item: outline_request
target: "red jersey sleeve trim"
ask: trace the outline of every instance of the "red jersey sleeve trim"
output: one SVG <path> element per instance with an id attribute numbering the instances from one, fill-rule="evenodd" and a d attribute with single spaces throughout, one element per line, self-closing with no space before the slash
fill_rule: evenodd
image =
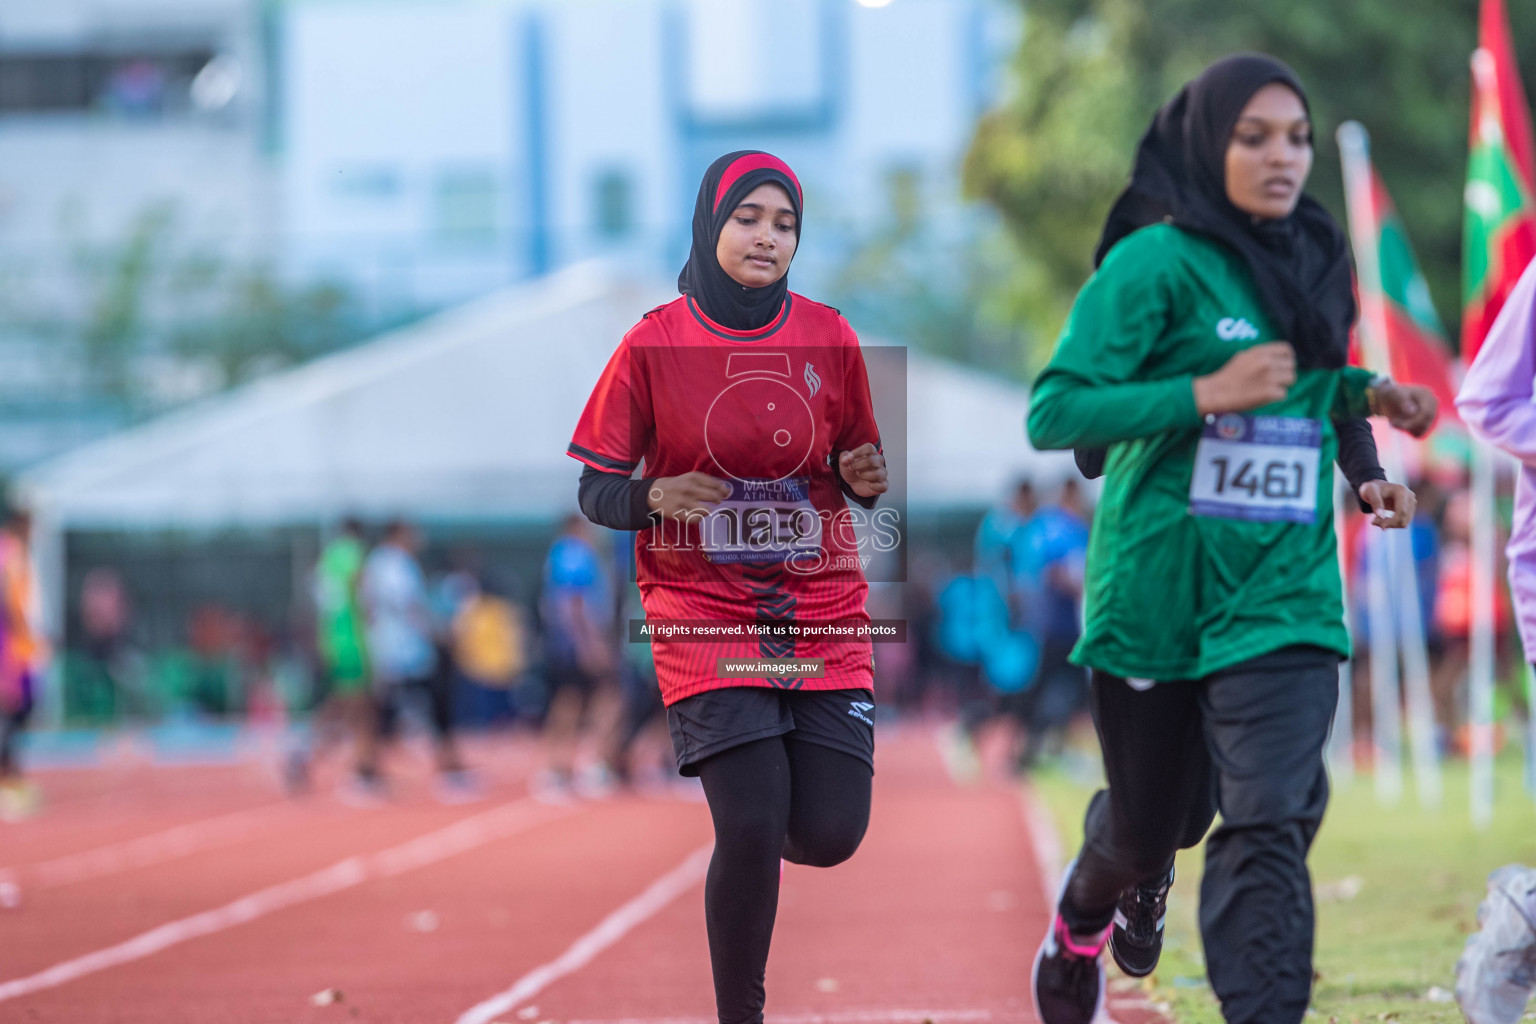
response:
<path id="1" fill-rule="evenodd" d="M 631 473 L 637 464 L 633 462 L 626 462 L 606 456 L 583 447 L 573 442 L 568 445 L 567 454 L 581 462 L 601 471 Z"/>

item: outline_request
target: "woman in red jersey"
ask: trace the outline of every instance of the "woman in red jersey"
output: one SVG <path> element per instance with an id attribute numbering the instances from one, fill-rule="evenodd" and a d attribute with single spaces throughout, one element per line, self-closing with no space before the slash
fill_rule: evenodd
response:
<path id="1" fill-rule="evenodd" d="M 568 451 L 584 464 L 580 506 L 595 523 L 637 533 L 636 569 L 680 772 L 702 779 L 717 838 L 706 884 L 706 918 L 720 1024 L 761 1024 L 765 971 L 778 897 L 780 861 L 828 867 L 851 857 L 867 829 L 873 768 L 873 663 L 865 607 L 867 588 L 853 523 L 888 486 L 858 338 L 836 310 L 789 292 L 786 274 L 800 238 L 801 185 L 787 164 L 765 152 L 730 153 L 710 165 L 697 196 L 690 257 L 679 278 L 680 298 L 650 312 L 625 336 L 589 399 Z"/>

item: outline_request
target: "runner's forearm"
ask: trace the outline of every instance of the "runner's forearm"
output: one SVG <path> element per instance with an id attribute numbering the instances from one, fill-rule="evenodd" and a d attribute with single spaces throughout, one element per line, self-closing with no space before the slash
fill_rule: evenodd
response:
<path id="1" fill-rule="evenodd" d="M 1158 381 L 1093 384 L 1066 371 L 1050 368 L 1039 377 L 1030 402 L 1027 424 L 1029 440 L 1039 449 L 1091 448 L 1146 437 L 1169 430 L 1198 427 L 1201 421 L 1195 402 L 1191 377 L 1183 376 Z"/>
<path id="2" fill-rule="evenodd" d="M 654 522 L 647 505 L 647 493 L 654 482 L 654 478 L 631 479 L 627 474 L 603 472 L 587 466 L 580 477 L 578 499 L 582 512 L 593 523 L 613 529 L 626 531 L 646 529 Z"/>
<path id="3" fill-rule="evenodd" d="M 1372 430 L 1368 421 L 1362 417 L 1334 421 L 1334 425 L 1338 440 L 1337 464 L 1345 476 L 1362 513 L 1369 514 L 1372 510 L 1368 503 L 1359 498 L 1359 490 L 1365 483 L 1373 481 L 1385 481 L 1387 477 L 1379 462 L 1379 457 Z"/>

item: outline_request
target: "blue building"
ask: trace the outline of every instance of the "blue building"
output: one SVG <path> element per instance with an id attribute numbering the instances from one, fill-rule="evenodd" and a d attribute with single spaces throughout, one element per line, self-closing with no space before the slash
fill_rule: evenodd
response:
<path id="1" fill-rule="evenodd" d="M 810 231 L 797 264 L 797 287 L 812 288 L 835 267 L 860 229 L 888 215 L 893 187 L 920 196 L 927 218 L 962 223 L 958 170 L 978 115 L 996 99 L 1018 27 L 1016 9 L 1000 0 L 598 0 L 293 0 L 281 8 L 281 173 L 290 260 L 306 272 L 340 275 L 383 301 L 432 307 L 593 256 L 609 256 L 650 272 L 673 273 L 684 253 L 696 184 L 711 159 L 734 148 L 768 148 L 790 161 L 805 184 Z"/>
<path id="2" fill-rule="evenodd" d="M 696 182 L 712 158 L 735 148 L 769 148 L 791 162 L 806 188 L 808 227 L 795 269 L 796 288 L 823 295 L 858 244 L 892 216 L 893 196 L 922 209 L 925 227 L 962 241 L 981 217 L 960 199 L 959 168 L 978 115 L 997 100 L 1021 22 L 1017 0 L 112 0 L 10 4 L 0 22 L 0 469 L 5 473 L 227 384 L 216 358 L 174 344 L 187 317 L 218 317 L 223 294 L 209 288 L 192 298 L 181 284 L 217 266 L 234 282 L 245 268 L 265 268 L 292 289 L 334 281 L 350 294 L 349 314 L 363 327 L 395 323 L 599 255 L 641 276 L 671 277 L 683 261 Z"/>

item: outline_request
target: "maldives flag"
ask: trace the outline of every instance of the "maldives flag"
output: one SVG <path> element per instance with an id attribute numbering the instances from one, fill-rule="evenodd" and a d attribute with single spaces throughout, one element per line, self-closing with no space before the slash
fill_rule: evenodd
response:
<path id="1" fill-rule="evenodd" d="M 1502 0 L 1482 0 L 1479 39 L 1480 47 L 1473 56 L 1473 91 L 1463 257 L 1463 288 L 1462 359 L 1469 365 L 1507 297 L 1536 250 L 1536 206 L 1532 203 L 1533 173 L 1536 169 L 1529 108 L 1520 82 Z"/>
<path id="2" fill-rule="evenodd" d="M 1355 247 L 1362 310 L 1385 345 L 1387 366 L 1375 368 L 1388 370 L 1393 380 L 1426 386 L 1435 392 L 1443 416 L 1456 418 L 1454 360 L 1441 319 L 1435 309 L 1426 280 L 1418 264 L 1403 223 L 1383 183 L 1362 147 L 1365 174 L 1349 174 L 1346 183 L 1352 237 Z M 1375 253 L 1362 251 L 1368 245 Z"/>

